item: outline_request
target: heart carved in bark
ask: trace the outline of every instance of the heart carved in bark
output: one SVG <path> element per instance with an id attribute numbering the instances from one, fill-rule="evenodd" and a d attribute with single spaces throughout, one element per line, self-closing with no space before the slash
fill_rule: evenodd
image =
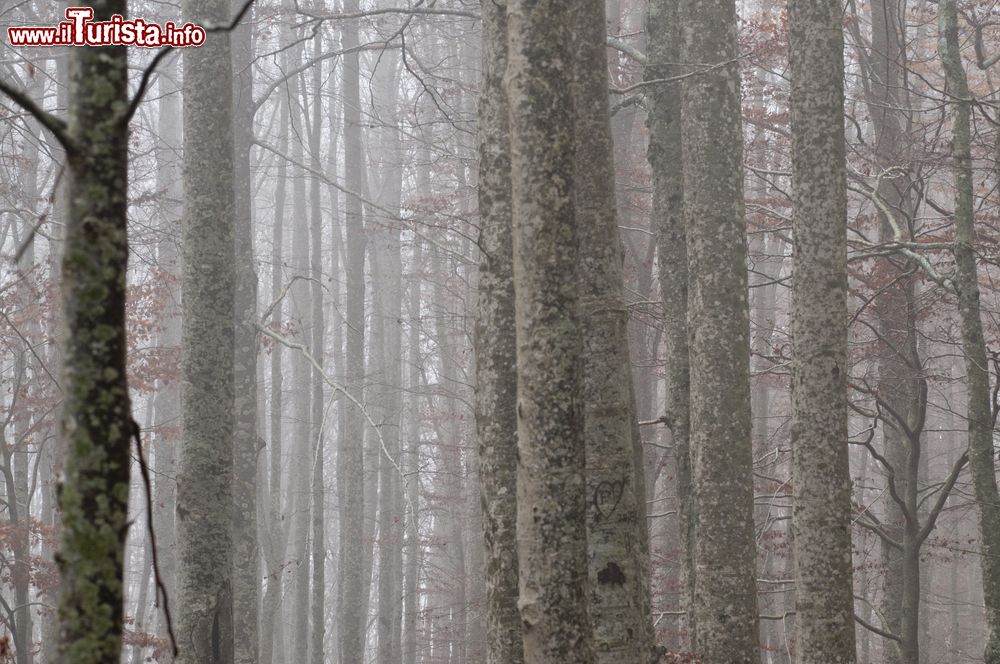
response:
<path id="1" fill-rule="evenodd" d="M 624 480 L 617 481 L 601 481 L 595 488 L 593 498 L 594 505 L 597 513 L 598 520 L 606 519 L 612 515 L 616 509 L 621 499 L 624 488 Z"/>

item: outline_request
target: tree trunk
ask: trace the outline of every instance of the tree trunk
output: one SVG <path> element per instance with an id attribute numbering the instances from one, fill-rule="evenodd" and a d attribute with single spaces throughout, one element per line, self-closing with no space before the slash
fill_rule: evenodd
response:
<path id="1" fill-rule="evenodd" d="M 687 330 L 688 284 L 687 247 L 683 203 L 683 184 L 680 82 L 669 85 L 661 84 L 649 88 L 648 97 L 650 105 L 648 116 L 649 143 L 647 153 L 652 175 L 653 193 L 653 224 L 657 239 L 657 265 L 664 310 L 666 361 L 666 415 L 676 461 L 676 492 L 678 504 L 681 562 L 683 581 L 681 608 L 687 611 L 687 645 L 692 648 L 696 629 L 693 611 L 695 571 L 694 562 L 694 535 L 695 509 L 691 484 L 690 448 L 690 380 Z M 648 37 L 646 80 L 652 80 L 670 77 L 679 74 L 680 31 L 677 22 L 677 2 L 670 0 L 650 0 L 646 26 Z"/>
<path id="2" fill-rule="evenodd" d="M 270 367 L 271 388 L 269 410 L 270 424 L 268 493 L 269 497 L 269 523 L 267 563 L 267 584 L 263 600 L 260 654 L 261 664 L 279 664 L 284 661 L 284 647 L 283 628 L 279 621 L 282 596 L 281 592 L 288 531 L 282 512 L 282 480 L 283 460 L 282 417 L 283 397 L 282 344 L 274 344 L 271 350 Z M 274 216 L 272 232 L 272 261 L 271 299 L 274 303 L 283 291 L 282 275 L 287 171 L 286 160 L 278 160 L 274 198 Z M 288 137 L 288 121 L 287 104 L 280 99 L 278 148 L 283 154 L 287 151 Z M 280 301 L 275 304 L 269 323 L 283 320 L 284 304 Z"/>
<path id="3" fill-rule="evenodd" d="M 969 453 L 975 499 L 978 503 L 982 574 L 988 636 L 984 654 L 984 664 L 1000 664 L 1000 498 L 997 487 L 993 439 L 994 422 L 991 407 L 989 368 L 981 318 L 980 299 L 975 249 L 974 189 L 971 147 L 971 122 L 972 102 L 961 57 L 956 4 L 954 0 L 942 0 L 938 7 L 939 49 L 946 76 L 947 90 L 951 104 L 952 142 L 956 196 L 955 203 L 955 285 L 957 293 L 968 389 L 967 415 L 968 419 Z"/>
<path id="4" fill-rule="evenodd" d="M 476 419 L 479 443 L 481 501 L 483 506 L 486 559 L 487 664 L 521 664 L 524 660 L 518 609 L 518 576 L 516 527 L 517 505 L 517 380 L 512 241 L 509 111 L 502 81 L 507 62 L 507 19 L 505 5 L 485 0 L 480 3 L 483 17 L 482 84 L 479 106 L 479 213 L 481 218 L 479 281 L 475 344 L 476 358 Z"/>
<path id="5" fill-rule="evenodd" d="M 364 660 L 367 613 L 365 609 L 369 579 L 364 573 L 364 502 L 364 418 L 358 407 L 345 403 L 346 410 L 339 454 L 343 456 L 344 475 L 341 482 L 345 518 L 340 528 L 341 574 L 341 590 L 338 609 L 340 664 L 362 664 Z M 345 202 L 346 222 L 346 297 L 345 302 L 346 346 L 346 386 L 352 397 L 360 402 L 363 397 L 364 365 L 365 290 L 364 273 L 366 247 L 362 202 L 357 195 L 348 195 Z M 358 30 L 355 22 L 346 20 L 343 24 L 341 48 L 346 52 L 342 59 L 346 180 L 346 189 L 358 195 L 364 189 L 364 157 L 362 145 L 358 45 Z M 358 12 L 358 0 L 345 0 L 344 12 Z"/>
<path id="6" fill-rule="evenodd" d="M 59 500 L 62 516 L 61 546 L 57 559 L 62 579 L 58 660 L 78 664 L 118 664 L 121 652 L 124 559 L 130 463 L 130 439 L 134 429 L 127 386 L 125 313 L 127 256 L 127 161 L 128 129 L 121 116 L 127 106 L 127 54 L 124 46 L 72 49 L 68 132 L 72 145 L 68 146 L 70 207 L 63 260 L 64 304 L 67 338 L 64 362 L 62 433 L 67 457 Z M 94 21 L 108 21 L 114 14 L 126 15 L 125 0 L 102 0 L 94 4 Z"/>
<path id="7" fill-rule="evenodd" d="M 257 419 L 257 356 L 258 352 L 257 309 L 257 277 L 254 247 L 253 189 L 250 153 L 254 132 L 254 107 L 252 101 L 252 18 L 248 15 L 232 33 L 234 84 L 234 150 L 235 224 L 234 229 L 236 268 L 234 363 L 235 431 L 233 445 L 233 628 L 234 664 L 258 664 L 260 562 L 257 517 L 257 494 L 258 458 L 261 446 Z M 233 9 L 234 13 L 242 7 L 242 0 L 236 0 Z"/>
<path id="8" fill-rule="evenodd" d="M 645 496 L 636 477 L 643 471 L 633 447 L 633 427 L 636 420 L 622 270 L 622 246 L 618 233 L 615 199 L 615 181 L 609 109 L 604 0 L 588 0 L 576 6 L 575 17 L 574 89 L 576 157 L 574 204 L 579 237 L 579 303 L 582 326 L 584 369 L 584 428 L 586 444 L 586 480 L 590 607 L 596 660 L 602 664 L 646 664 L 654 658 L 652 621 L 644 598 L 648 596 L 648 571 L 643 548 L 646 541 Z"/>
<path id="9" fill-rule="evenodd" d="M 233 102 L 233 79 L 229 32 L 211 33 L 203 46 L 184 53 L 184 187 L 186 206 L 183 251 L 182 413 L 183 435 L 178 483 L 179 591 L 177 605 L 178 664 L 233 664 L 232 524 L 234 415 L 235 245 Z M 198 24 L 224 24 L 230 17 L 229 3 L 222 0 L 185 0 L 183 7 L 184 18 Z"/>
<path id="10" fill-rule="evenodd" d="M 714 66 L 684 80 L 682 100 L 683 183 L 689 271 L 688 328 L 690 367 L 690 427 L 695 514 L 695 598 L 693 613 L 697 625 L 696 654 L 711 664 L 754 664 L 759 661 L 752 471 L 751 422 L 749 380 L 749 325 L 743 185 L 740 83 L 735 7 L 730 0 L 681 0 L 679 12 L 682 29 L 681 61 L 693 68 Z"/>
<path id="11" fill-rule="evenodd" d="M 312 372 L 312 420 L 314 435 L 311 484 L 312 494 L 312 590 L 310 610 L 312 627 L 310 635 L 310 661 L 314 664 L 322 664 L 325 660 L 324 644 L 325 636 L 325 570 L 326 548 L 325 521 L 325 438 L 329 429 L 324 376 L 319 367 L 314 366 Z M 323 261 L 321 187 L 319 178 L 313 175 L 310 184 L 310 282 L 312 333 L 310 343 L 312 356 L 320 367 L 324 364 L 326 323 L 323 306 Z M 315 172 L 322 172 L 321 157 L 322 107 L 321 85 L 323 68 L 321 62 L 312 66 L 312 126 L 309 138 L 310 165 Z M 314 55 L 322 51 L 322 34 L 318 31 L 314 38 Z"/>
<path id="12" fill-rule="evenodd" d="M 797 661 L 801 664 L 852 664 L 856 661 L 851 526 L 851 485 L 848 446 L 847 379 L 847 282 L 846 261 L 847 203 L 844 122 L 842 9 L 838 0 L 794 0 L 790 5 L 790 53 L 794 253 L 792 303 L 793 360 L 792 375 L 792 469 L 796 599 Z"/>
<path id="13" fill-rule="evenodd" d="M 513 221 L 513 258 L 517 329 L 518 417 L 518 515 L 519 602 L 525 661 L 534 664 L 592 664 L 594 657 L 587 603 L 586 495 L 584 459 L 582 345 L 578 307 L 578 233 L 573 203 L 575 154 L 572 88 L 573 67 L 572 8 L 566 2 L 513 0 L 509 4 L 507 90 L 510 108 Z"/>

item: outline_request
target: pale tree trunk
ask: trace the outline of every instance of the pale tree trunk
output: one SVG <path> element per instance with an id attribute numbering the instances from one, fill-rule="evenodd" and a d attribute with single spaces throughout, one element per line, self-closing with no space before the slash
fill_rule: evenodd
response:
<path id="1" fill-rule="evenodd" d="M 325 518 L 325 488 L 324 457 L 326 433 L 329 429 L 327 411 L 324 376 L 319 367 L 314 366 L 312 372 L 312 404 L 311 415 L 314 442 L 311 483 L 312 495 L 312 589 L 310 609 L 312 628 L 310 635 L 310 661 L 314 664 L 323 664 L 325 628 L 325 565 L 326 551 Z M 312 357 L 322 367 L 325 349 L 325 321 L 323 307 L 323 263 L 321 185 L 319 178 L 313 175 L 310 185 L 310 284 L 312 332 L 310 343 Z M 314 171 L 321 172 L 322 97 L 320 92 L 323 66 L 317 62 L 312 69 L 312 126 L 309 138 L 310 165 Z M 314 38 L 314 56 L 322 50 L 322 34 L 318 31 Z"/>
<path id="2" fill-rule="evenodd" d="M 38 445 L 31 432 L 36 415 L 30 405 L 15 404 L 13 416 L 15 438 L 10 446 L 4 445 L 6 500 L 12 535 L 11 547 L 13 555 L 11 577 L 14 593 L 13 618 L 14 652 L 17 664 L 32 664 L 34 648 L 32 643 L 33 619 L 30 597 L 31 519 L 28 493 L 29 447 L 33 442 L 38 450 L 44 443 Z M 18 343 L 15 373 L 19 376 L 19 394 L 14 398 L 29 401 L 37 398 L 44 379 L 42 369 L 33 346 L 43 341 L 38 319 L 28 318 L 21 327 L 22 340 Z M 19 182 L 21 192 L 30 210 L 38 204 L 38 166 L 40 125 L 29 115 L 24 119 L 29 136 L 24 142 Z M 17 271 L 24 280 L 18 293 L 23 307 L 30 308 L 37 298 L 34 270 L 36 266 L 34 241 L 28 240 L 17 264 Z M 36 103 L 41 99 L 43 78 L 37 71 L 28 81 L 28 94 Z"/>
<path id="3" fill-rule="evenodd" d="M 384 447 L 378 457 L 378 492 L 379 555 L 377 633 L 377 661 L 381 664 L 400 664 L 402 659 L 401 633 L 402 627 L 402 552 L 405 523 L 401 482 L 402 465 L 400 427 L 402 415 L 402 276 L 401 235 L 398 222 L 390 217 L 383 220 L 374 237 L 374 257 L 378 270 L 373 272 L 373 282 L 379 284 L 373 316 L 372 355 L 379 357 L 380 384 L 378 402 L 381 412 L 381 434 Z M 398 58 L 387 53 L 375 73 L 376 105 L 384 126 L 378 129 L 379 193 L 377 201 L 381 208 L 396 216 L 400 213 L 403 171 L 398 118 Z M 376 324 L 380 330 L 380 341 L 375 338 Z"/>
<path id="4" fill-rule="evenodd" d="M 156 176 L 157 188 L 167 198 L 162 208 L 162 239 L 158 247 L 158 261 L 175 287 L 174 296 L 167 301 L 163 313 L 163 328 L 160 338 L 161 346 L 174 352 L 179 352 L 181 343 L 181 268 L 178 249 L 183 210 L 183 185 L 180 153 L 182 141 L 181 97 L 179 83 L 180 68 L 176 60 L 168 60 L 159 71 L 158 86 L 158 140 L 155 151 L 158 168 Z M 178 450 L 181 438 L 180 415 L 180 381 L 175 379 L 160 384 L 154 399 L 155 422 L 158 432 L 153 464 L 153 475 L 155 503 L 154 524 L 158 548 L 157 554 L 161 577 L 170 598 L 176 597 L 177 565 L 176 505 L 177 499 L 176 475 Z M 167 638 L 166 615 L 161 609 L 156 634 L 161 638 Z M 166 652 L 164 660 L 170 662 L 173 654 Z"/>
<path id="5" fill-rule="evenodd" d="M 516 530 L 517 500 L 517 383 L 512 241 L 510 149 L 509 121 L 503 78 L 507 62 L 507 20 L 505 4 L 484 0 L 480 3 L 483 17 L 482 78 L 479 106 L 479 178 L 478 199 L 481 228 L 479 243 L 482 253 L 479 267 L 475 343 L 476 369 L 476 419 L 478 436 L 480 490 L 484 516 L 484 538 L 486 553 L 486 664 L 521 664 L 524 660 L 518 607 L 518 572 Z"/>
<path id="6" fill-rule="evenodd" d="M 409 391 L 406 434 L 405 469 L 407 479 L 406 490 L 406 507 L 407 513 L 405 539 L 405 566 L 403 574 L 403 603 L 402 664 L 417 664 L 417 618 L 420 600 L 419 581 L 421 554 L 419 531 L 419 507 L 420 399 L 420 327 L 421 281 L 418 276 L 422 266 L 422 245 L 419 238 L 414 238 L 409 286 L 409 333 L 407 358 Z M 510 664 L 520 664 L 515 660 Z"/>
<path id="7" fill-rule="evenodd" d="M 232 526 L 234 414 L 235 238 L 233 111 L 233 77 L 229 33 L 211 33 L 203 46 L 184 53 L 184 190 L 186 206 L 183 244 L 182 409 L 183 436 L 178 477 L 177 515 L 179 558 L 176 628 L 179 664 L 229 664 L 233 662 Z M 222 0 L 185 0 L 183 7 L 185 21 L 222 24 L 230 19 L 229 2 Z"/>
<path id="8" fill-rule="evenodd" d="M 731 0 L 681 0 L 678 19 L 682 28 L 681 61 L 694 69 L 710 65 L 715 67 L 684 80 L 682 99 L 683 184 L 690 285 L 688 305 L 692 479 L 695 505 L 695 598 L 692 612 L 697 626 L 696 655 L 713 664 L 755 664 L 759 659 L 753 500 L 751 426 L 749 378 L 749 320 L 746 260 L 746 230 L 744 217 L 740 85 L 735 7 Z"/>
<path id="9" fill-rule="evenodd" d="M 234 664 L 258 664 L 259 592 L 260 562 L 257 526 L 257 494 L 258 458 L 261 442 L 257 427 L 257 355 L 258 351 L 257 314 L 257 277 L 254 248 L 253 192 L 250 153 L 253 136 L 254 109 L 252 99 L 252 18 L 248 15 L 232 33 L 232 46 L 234 81 L 234 152 L 235 222 L 234 231 L 236 266 L 234 365 L 235 428 L 233 446 L 233 614 Z M 244 0 L 235 0 L 233 13 L 242 7 Z"/>
<path id="10" fill-rule="evenodd" d="M 63 467 L 64 451 L 64 440 L 58 433 L 61 408 L 54 418 L 55 422 L 49 429 L 54 440 L 43 450 L 41 516 L 41 521 L 52 528 L 52 536 L 42 541 L 42 558 L 47 561 L 53 561 L 55 554 L 53 542 L 57 542 L 61 535 L 61 516 L 57 510 L 59 477 Z M 58 641 L 59 620 L 54 609 L 57 600 L 56 589 L 40 592 L 40 599 L 49 606 L 41 614 L 40 627 L 41 649 L 38 661 L 44 664 L 52 664 L 57 661 L 56 649 Z M 52 340 L 45 356 L 47 365 L 57 367 L 62 366 L 62 349 L 65 339 L 65 328 L 62 313 L 57 306 L 50 310 L 46 323 Z M 56 58 L 57 108 L 64 110 L 67 106 L 68 80 L 68 64 L 66 58 Z M 68 219 L 69 200 L 67 194 L 67 178 L 57 187 L 53 213 L 53 217 L 65 226 Z M 60 266 L 63 250 L 59 243 L 53 243 L 47 257 L 50 275 L 62 284 Z M 67 162 L 65 149 L 54 140 L 52 150 L 55 160 L 64 167 Z M 57 240 L 63 238 L 63 230 L 52 229 L 53 239 Z"/>
<path id="11" fill-rule="evenodd" d="M 794 254 L 792 304 L 793 363 L 792 370 L 792 464 L 794 549 L 795 553 L 797 660 L 800 664 L 852 664 L 856 661 L 851 528 L 851 486 L 848 448 L 847 377 L 847 203 L 844 122 L 842 10 L 838 0 L 794 0 L 790 5 L 790 54 Z"/>
<path id="12" fill-rule="evenodd" d="M 946 76 L 947 90 L 951 104 L 952 152 L 955 174 L 955 286 L 958 297 L 962 342 L 968 385 L 968 403 L 967 407 L 969 455 L 975 498 L 978 504 L 982 575 L 988 636 L 984 654 L 984 664 L 1000 664 L 1000 498 L 997 487 L 994 453 L 989 368 L 981 317 L 980 299 L 975 248 L 974 187 L 971 147 L 971 124 L 972 102 L 961 57 L 956 0 L 942 0 L 938 7 L 939 49 Z"/>
<path id="13" fill-rule="evenodd" d="M 605 664 L 646 664 L 654 658 L 652 621 L 643 598 L 648 595 L 648 574 L 643 548 L 645 540 L 645 497 L 636 476 L 642 471 L 633 447 L 633 428 L 636 416 L 629 349 L 628 315 L 624 299 L 621 244 L 616 221 L 615 182 L 608 94 L 603 0 L 588 0 L 575 6 L 574 90 L 576 154 L 574 184 L 576 223 L 579 230 L 579 314 L 582 325 L 584 373 L 584 429 L 586 444 L 586 480 L 590 607 L 596 661 Z"/>
<path id="14" fill-rule="evenodd" d="M 512 0 L 509 4 L 507 90 L 510 107 L 513 220 L 513 258 L 517 329 L 518 417 L 518 515 L 519 602 L 525 661 L 534 664 L 591 664 L 594 660 L 587 596 L 586 495 L 584 459 L 582 345 L 578 307 L 578 234 L 573 202 L 575 159 L 573 97 L 572 7 L 564 2 Z"/>
<path id="15" fill-rule="evenodd" d="M 288 532 L 286 522 L 282 517 L 282 469 L 283 465 L 282 422 L 283 391 L 282 344 L 274 344 L 271 350 L 270 367 L 271 389 L 269 407 L 270 429 L 268 488 L 269 503 L 268 508 L 269 529 L 266 554 L 267 584 L 263 599 L 259 655 L 261 664 L 279 664 L 284 661 L 284 647 L 283 628 L 279 621 L 282 596 L 281 591 Z M 287 171 L 287 163 L 282 158 L 277 166 L 274 200 L 274 215 L 272 231 L 272 261 L 271 297 L 273 304 L 283 291 L 282 275 Z M 287 104 L 280 99 L 278 147 L 282 154 L 286 153 L 288 141 L 288 121 Z M 279 300 L 274 306 L 270 322 L 283 320 L 284 304 Z"/>
<path id="16" fill-rule="evenodd" d="M 304 352 L 291 352 L 291 383 L 288 395 L 293 419 L 289 465 L 289 481 L 286 487 L 286 508 L 290 516 L 289 537 L 289 586 L 285 605 L 286 643 L 288 660 L 297 664 L 308 661 L 308 636 L 310 564 L 309 551 L 310 514 L 312 494 L 310 487 L 313 465 L 313 451 L 318 435 L 319 422 L 312 419 L 312 366 Z M 297 324 L 299 342 L 311 349 L 312 334 L 316 321 L 312 319 L 310 269 L 310 224 L 306 183 L 308 176 L 303 164 L 307 121 L 302 82 L 298 75 L 289 77 L 287 83 L 290 125 L 289 157 L 292 163 L 292 231 L 291 254 L 287 263 L 291 267 L 288 318 Z M 304 59 L 302 37 L 285 28 L 291 67 L 299 67 Z M 288 2 L 284 5 L 291 10 L 292 3 Z"/>
<path id="17" fill-rule="evenodd" d="M 880 170 L 901 169 L 891 178 L 879 178 L 876 193 L 888 212 L 880 211 L 880 241 L 889 241 L 895 238 L 887 215 L 905 230 L 909 224 L 910 211 L 909 190 L 912 182 L 907 161 L 905 109 L 908 97 L 905 64 L 906 22 L 901 18 L 905 10 L 901 0 L 873 0 L 871 7 L 872 31 L 868 73 L 870 97 L 867 101 L 874 131 L 875 166 Z M 910 422 L 919 408 L 920 363 L 915 348 L 914 277 L 903 275 L 911 266 L 899 267 L 888 259 L 879 263 L 882 279 L 893 284 L 876 295 L 875 306 L 879 333 L 885 341 L 880 350 L 877 389 L 892 410 Z M 881 613 L 886 631 L 904 638 L 904 588 L 907 566 L 905 547 L 891 545 L 882 539 L 882 559 L 886 567 Z M 893 468 L 899 497 L 909 494 L 910 441 L 903 429 L 908 422 L 899 423 L 887 415 L 883 432 L 884 456 Z M 889 499 L 883 521 L 886 532 L 899 544 L 906 538 L 904 508 Z M 902 660 L 898 642 L 886 640 L 884 644 L 886 664 L 896 664 Z"/>
<path id="18" fill-rule="evenodd" d="M 62 268 L 67 342 L 64 357 L 62 436 L 66 456 L 59 502 L 62 514 L 61 546 L 57 559 L 62 581 L 59 603 L 60 627 L 56 661 L 78 664 L 118 664 L 122 633 L 123 576 L 130 463 L 130 439 L 134 429 L 127 386 L 126 362 L 125 299 L 127 260 L 127 161 L 128 129 L 121 115 L 127 107 L 127 54 L 124 46 L 108 47 L 73 49 L 70 58 L 70 105 L 68 117 L 69 209 Z M 105 21 L 115 14 L 127 14 L 124 0 L 104 0 L 94 4 L 94 21 Z"/>
<path id="19" fill-rule="evenodd" d="M 687 646 L 692 647 L 696 628 L 693 611 L 695 570 L 694 563 L 694 496 L 691 485 L 690 448 L 690 380 L 687 331 L 688 283 L 686 230 L 683 212 L 683 186 L 680 83 L 660 84 L 649 88 L 648 97 L 650 105 L 648 116 L 649 142 L 647 154 L 651 170 L 653 189 L 653 224 L 657 239 L 657 265 L 664 311 L 666 362 L 666 416 L 676 460 L 676 486 L 683 586 L 681 608 L 687 611 Z M 677 22 L 677 3 L 673 0 L 650 0 L 646 26 L 649 37 L 645 78 L 649 80 L 668 78 L 679 73 L 680 31 Z"/>
<path id="20" fill-rule="evenodd" d="M 364 415 L 354 404 L 344 404 L 346 409 L 339 453 L 342 457 L 343 477 L 339 480 L 344 518 L 340 528 L 340 585 L 338 618 L 340 664 L 362 664 L 364 660 L 368 577 L 364 573 L 364 502 Z M 357 195 L 348 195 L 345 202 L 346 222 L 345 244 L 346 248 L 345 349 L 346 361 L 345 380 L 347 388 L 353 398 L 360 402 L 363 397 L 364 361 L 365 240 L 362 202 Z M 363 191 L 365 178 L 361 126 L 358 44 L 358 29 L 356 23 L 347 20 L 343 25 L 341 48 L 346 52 L 342 61 L 346 179 L 346 189 L 358 195 Z M 344 12 L 357 12 L 359 5 L 358 0 L 345 0 Z"/>

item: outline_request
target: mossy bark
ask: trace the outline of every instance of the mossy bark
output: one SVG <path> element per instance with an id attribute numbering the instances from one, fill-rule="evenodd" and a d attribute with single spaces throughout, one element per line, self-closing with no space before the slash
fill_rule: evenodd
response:
<path id="1" fill-rule="evenodd" d="M 122 120 L 127 107 L 127 59 L 125 47 L 75 48 L 71 54 L 69 126 L 69 215 L 63 261 L 64 305 L 68 335 L 64 358 L 64 400 L 62 426 L 66 457 L 59 499 L 63 522 L 57 560 L 62 577 L 59 605 L 60 628 L 57 660 L 79 664 L 118 664 L 122 638 L 123 577 L 130 462 L 130 442 L 133 431 L 127 382 L 125 313 L 127 257 L 127 126 Z M 100 0 L 93 4 L 95 21 L 126 13 L 125 0 Z"/>

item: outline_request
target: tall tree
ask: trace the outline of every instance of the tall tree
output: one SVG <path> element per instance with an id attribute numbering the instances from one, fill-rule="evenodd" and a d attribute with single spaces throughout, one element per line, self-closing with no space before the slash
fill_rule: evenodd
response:
<path id="1" fill-rule="evenodd" d="M 518 416 L 518 516 L 519 605 L 525 661 L 535 664 L 590 664 L 594 659 L 587 599 L 586 507 L 584 466 L 582 346 L 578 309 L 578 233 L 573 202 L 575 159 L 573 97 L 572 6 L 556 0 L 512 0 L 508 5 L 508 49 L 507 88 L 510 118 L 513 219 L 513 259 L 517 330 Z"/>
<path id="2" fill-rule="evenodd" d="M 0 91 L 13 99 L 55 135 L 65 150 L 69 171 L 69 207 L 62 264 L 63 294 L 67 343 L 63 359 L 63 396 L 61 434 L 66 453 L 59 503 L 62 513 L 61 544 L 57 560 L 62 579 L 59 597 L 59 635 L 55 659 L 90 664 L 111 664 L 119 662 L 122 636 L 123 582 L 131 440 L 136 431 L 127 386 L 125 310 L 128 254 L 127 223 L 127 163 L 129 104 L 127 93 L 127 53 L 122 45 L 75 49 L 70 56 L 70 101 L 67 123 L 46 112 L 29 95 L 0 78 Z M 126 14 L 125 1 L 100 0 L 92 4 L 94 21 L 109 20 L 113 14 Z"/>
<path id="3" fill-rule="evenodd" d="M 260 553 L 258 541 L 257 502 L 258 459 L 261 443 L 258 427 L 257 361 L 258 352 L 257 311 L 258 281 L 254 252 L 254 227 L 251 146 L 254 134 L 254 107 L 252 101 L 253 20 L 249 16 L 232 31 L 234 102 L 234 228 L 236 280 L 235 284 L 234 393 L 235 425 L 233 447 L 233 628 L 235 664 L 258 664 Z M 235 0 L 233 11 L 239 11 L 245 0 Z"/>
<path id="4" fill-rule="evenodd" d="M 735 5 L 731 0 L 680 0 L 678 21 L 682 27 L 681 62 L 691 69 L 703 69 L 683 81 L 682 107 L 683 185 L 689 273 L 688 328 L 690 366 L 690 437 L 695 515 L 695 599 L 692 612 L 697 626 L 696 653 L 712 664 L 751 664 L 759 661 L 752 471 L 751 421 L 749 379 L 749 323 L 743 183 L 740 81 Z"/>
<path id="5" fill-rule="evenodd" d="M 342 63 L 344 118 L 344 157 L 346 166 L 346 189 L 350 192 L 345 199 L 345 261 L 346 277 L 345 324 L 346 386 L 352 397 L 359 403 L 363 397 L 365 329 L 365 289 L 364 272 L 366 244 L 361 194 L 365 183 L 358 57 L 359 37 L 356 22 L 343 22 L 342 49 L 345 53 Z M 345 404 L 344 426 L 340 433 L 343 476 L 339 479 L 344 518 L 340 528 L 340 590 L 338 610 L 340 664 L 361 664 L 364 658 L 368 587 L 370 576 L 365 574 L 364 553 L 365 512 L 364 479 L 365 467 L 363 414 L 357 406 Z M 345 0 L 344 12 L 358 12 L 359 0 Z"/>
<path id="6" fill-rule="evenodd" d="M 636 415 L 628 337 L 628 313 L 624 299 L 622 248 L 616 218 L 614 165 L 608 95 L 604 0 L 587 0 L 578 4 L 574 16 L 574 63 L 575 151 L 574 196 L 576 223 L 579 230 L 579 299 L 584 365 L 584 430 L 586 445 L 587 542 L 588 546 L 590 607 L 598 663 L 646 664 L 653 655 L 653 630 L 648 608 L 648 571 L 645 548 L 647 543 L 642 457 L 633 437 Z"/>
<path id="7" fill-rule="evenodd" d="M 794 256 L 792 302 L 793 365 L 792 370 L 792 471 L 797 651 L 800 664 L 849 664 L 856 661 L 851 526 L 851 492 L 847 416 L 847 275 L 846 268 L 847 202 L 844 122 L 842 5 L 836 0 L 793 0 L 789 6 L 793 193 Z"/>
<path id="8" fill-rule="evenodd" d="M 476 418 L 479 446 L 481 498 L 483 507 L 486 560 L 487 664 L 520 664 L 524 661 L 520 621 L 517 608 L 518 580 L 516 532 L 517 502 L 517 396 L 516 339 L 512 244 L 510 136 L 507 102 L 502 82 L 507 62 L 507 17 L 505 4 L 482 0 L 483 32 L 481 97 L 479 103 L 479 180 L 478 197 L 481 229 L 479 245 L 482 251 L 479 272 L 475 344 L 476 358 Z"/>
<path id="9" fill-rule="evenodd" d="M 687 242 L 683 209 L 683 185 L 680 81 L 670 84 L 660 83 L 649 88 L 648 99 L 650 103 L 648 117 L 649 141 L 647 153 L 653 184 L 652 221 L 657 238 L 657 267 L 664 309 L 666 368 L 666 414 L 670 437 L 675 449 L 680 541 L 684 589 L 682 605 L 687 611 L 687 628 L 689 643 L 694 640 L 696 628 L 692 607 L 694 598 L 694 534 L 695 513 L 691 480 L 689 435 L 690 425 L 690 381 L 687 320 L 688 290 Z M 678 23 L 678 2 L 674 0 L 650 0 L 646 25 L 648 42 L 645 78 L 651 81 L 677 76 L 681 35 Z"/>
<path id="10" fill-rule="evenodd" d="M 179 557 L 177 634 L 180 664 L 233 664 L 233 540 L 232 536 L 234 411 L 235 257 L 234 137 L 233 132 L 233 64 L 228 31 L 211 32 L 203 46 L 184 52 L 184 96 L 183 102 L 185 223 L 183 236 L 182 411 L 183 436 L 178 476 L 177 517 Z M 224 25 L 230 20 L 229 0 L 185 0 L 182 9 L 185 19 L 198 24 Z"/>
<path id="11" fill-rule="evenodd" d="M 986 610 L 987 641 L 984 654 L 984 664 L 1000 664 L 1000 497 L 998 493 L 993 439 L 994 419 L 991 403 L 989 368 L 981 316 L 979 281 L 975 249 L 974 189 L 971 138 L 971 117 L 973 104 L 961 55 L 956 0 L 942 0 L 938 6 L 939 51 L 946 77 L 946 89 L 951 108 L 952 154 L 955 191 L 955 228 L 954 249 L 956 268 L 954 279 L 957 295 L 968 388 L 967 416 L 969 456 L 975 498 L 978 503 L 982 577 Z"/>

